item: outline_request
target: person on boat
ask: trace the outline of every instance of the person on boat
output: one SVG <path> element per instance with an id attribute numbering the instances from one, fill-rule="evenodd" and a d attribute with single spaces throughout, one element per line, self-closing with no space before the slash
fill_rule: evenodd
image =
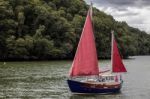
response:
<path id="1" fill-rule="evenodd" d="M 118 82 L 118 76 L 116 74 L 115 78 L 115 82 Z"/>

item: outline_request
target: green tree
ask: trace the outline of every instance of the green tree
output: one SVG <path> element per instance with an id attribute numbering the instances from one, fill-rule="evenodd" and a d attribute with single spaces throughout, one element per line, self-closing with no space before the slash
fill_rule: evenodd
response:
<path id="1" fill-rule="evenodd" d="M 79 41 L 85 20 L 89 5 L 86 4 L 84 0 L 1 0 L 0 3 L 0 55 L 1 55 L 0 59 L 60 59 L 73 58 Z M 108 15 L 101 11 L 93 7 L 93 17 L 92 19 L 98 55 L 99 58 L 110 58 L 111 54 L 111 35 L 110 31 L 113 30 L 115 31 L 115 36 L 121 55 L 125 58 L 131 55 L 146 55 L 150 54 L 150 35 L 143 31 L 140 31 L 139 29 L 131 27 L 125 22 L 120 22 L 116 21 L 111 15 Z"/>

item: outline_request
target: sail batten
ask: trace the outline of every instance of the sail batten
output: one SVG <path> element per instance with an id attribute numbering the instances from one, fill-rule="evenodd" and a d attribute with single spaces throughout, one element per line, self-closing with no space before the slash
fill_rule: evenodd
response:
<path id="1" fill-rule="evenodd" d="M 89 9 L 84 26 L 81 36 L 78 46 L 74 59 L 71 70 L 70 69 L 70 74 L 68 75 L 73 76 L 82 76 L 95 75 L 99 75 L 99 71 L 98 64 L 97 54 L 95 40 L 93 32 L 92 24 L 91 13 L 91 9 Z"/>
<path id="2" fill-rule="evenodd" d="M 112 72 L 117 72 L 115 73 L 120 72 L 127 72 L 127 71 L 123 63 L 118 49 L 116 40 L 115 39 L 113 32 L 112 33 L 112 54 L 111 58 L 112 64 Z"/>

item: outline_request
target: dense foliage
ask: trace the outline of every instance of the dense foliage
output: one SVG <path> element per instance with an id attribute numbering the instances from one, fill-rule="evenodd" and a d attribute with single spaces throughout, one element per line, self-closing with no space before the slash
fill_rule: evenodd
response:
<path id="1" fill-rule="evenodd" d="M 82 0 L 0 0 L 0 59 L 16 59 L 58 59 L 73 58 L 79 39 L 83 26 L 88 8 L 88 5 Z M 115 35 L 117 39 L 121 53 L 124 57 L 128 57 L 130 55 L 141 55 L 150 54 L 150 36 L 144 32 L 137 29 L 129 26 L 124 22 L 118 22 L 114 20 L 112 16 L 106 14 L 94 8 L 93 11 L 93 22 L 97 48 L 99 58 L 110 58 L 110 41 L 111 36 L 110 32 L 112 29 L 115 31 Z"/>

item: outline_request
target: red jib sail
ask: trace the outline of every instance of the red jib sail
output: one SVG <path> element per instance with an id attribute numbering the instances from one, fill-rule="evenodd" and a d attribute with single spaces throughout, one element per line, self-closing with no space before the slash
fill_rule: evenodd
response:
<path id="1" fill-rule="evenodd" d="M 116 41 L 115 40 L 113 32 L 112 33 L 112 72 L 127 72 L 127 71 L 123 63 L 120 55 L 119 52 Z"/>
<path id="2" fill-rule="evenodd" d="M 71 70 L 70 71 L 70 76 L 83 76 L 94 75 L 98 75 L 99 73 L 98 62 L 97 57 L 97 53 L 96 49 L 95 40 L 93 32 L 91 16 L 90 10 L 89 10 L 87 15 L 83 30 L 82 31 L 81 37 L 79 42 L 78 46 L 74 59 Z"/>

